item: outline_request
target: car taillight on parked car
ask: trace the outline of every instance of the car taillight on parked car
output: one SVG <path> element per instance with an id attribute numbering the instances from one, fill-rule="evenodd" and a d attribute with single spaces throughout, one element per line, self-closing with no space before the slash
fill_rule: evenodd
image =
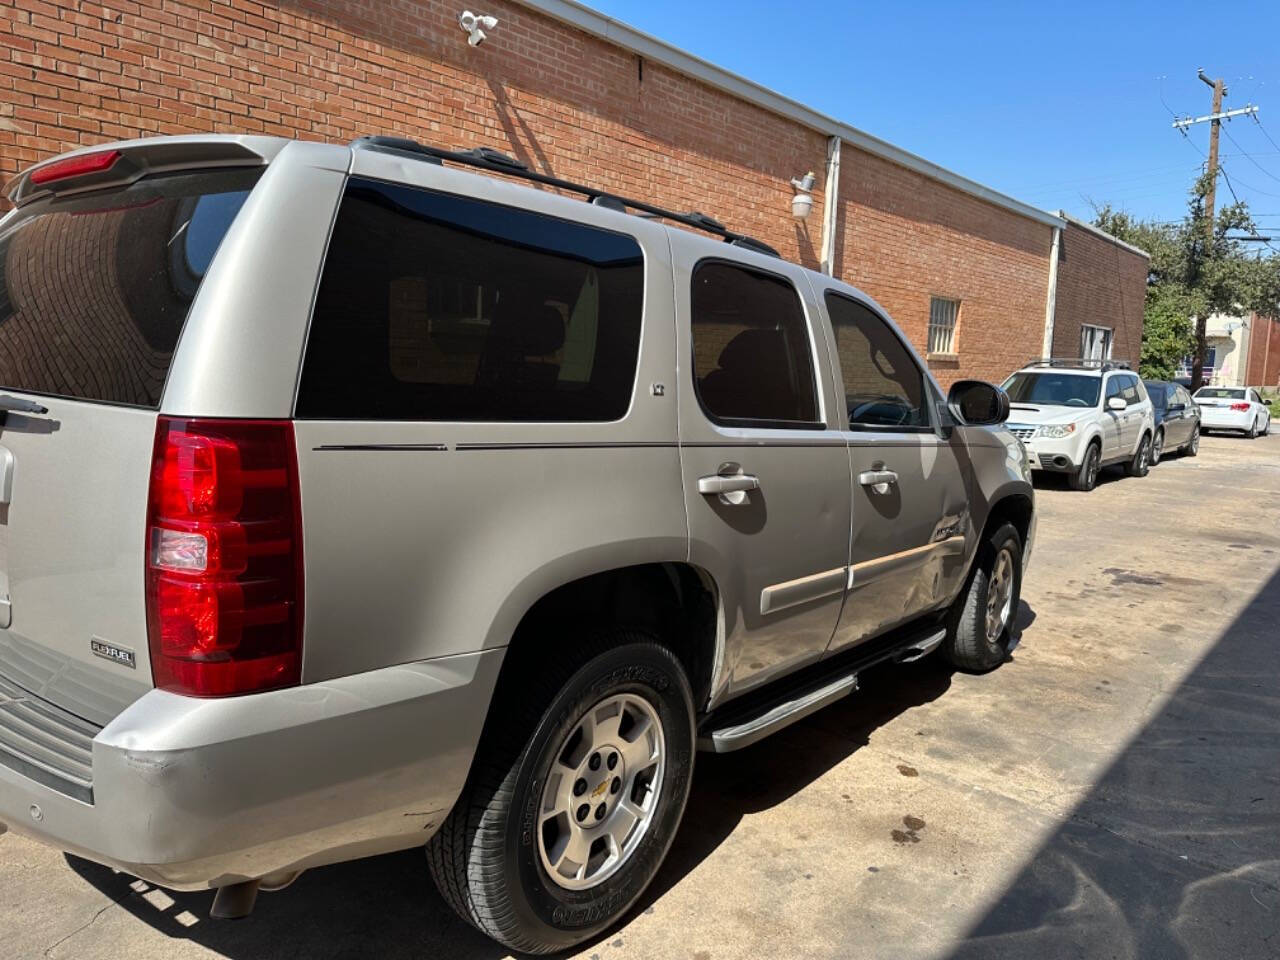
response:
<path id="1" fill-rule="evenodd" d="M 303 563 L 297 462 L 293 428 L 290 421 L 188 419 L 159 417 L 153 455 L 147 523 L 147 606 L 149 645 L 155 686 L 193 696 L 228 696 L 299 684 L 302 640 Z"/>
<path id="2" fill-rule="evenodd" d="M 1246 402 L 1237 402 L 1230 405 L 1231 410 L 1239 412 L 1247 412 L 1250 408 L 1250 404 Z"/>

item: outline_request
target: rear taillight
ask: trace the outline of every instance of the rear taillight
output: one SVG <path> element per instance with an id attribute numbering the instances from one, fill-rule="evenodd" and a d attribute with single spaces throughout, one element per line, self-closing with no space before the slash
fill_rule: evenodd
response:
<path id="1" fill-rule="evenodd" d="M 1247 412 L 1250 408 L 1250 404 L 1246 402 L 1237 402 L 1230 405 L 1231 410 L 1239 412 Z"/>
<path id="2" fill-rule="evenodd" d="M 155 686 L 192 696 L 227 696 L 299 684 L 302 643 L 303 562 L 297 463 L 293 429 L 290 421 L 182 419 L 161 416 L 158 422 L 153 457 L 147 523 L 147 604 L 149 643 Z"/>
<path id="3" fill-rule="evenodd" d="M 30 182 L 36 186 L 93 173 L 98 173 L 110 169 L 121 156 L 120 151 L 108 150 L 79 155 L 56 161 L 35 169 L 30 175 Z"/>

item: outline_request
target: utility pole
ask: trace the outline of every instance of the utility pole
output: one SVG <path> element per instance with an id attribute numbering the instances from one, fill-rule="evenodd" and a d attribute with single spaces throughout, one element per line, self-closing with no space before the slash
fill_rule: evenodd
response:
<path id="1" fill-rule="evenodd" d="M 1198 72 L 1198 78 L 1213 89 L 1211 112 L 1205 119 L 1211 123 L 1210 142 L 1207 171 L 1209 180 L 1205 204 L 1206 228 L 1206 250 L 1211 250 L 1214 237 L 1214 223 L 1217 175 L 1222 101 L 1227 91 L 1223 79 L 1211 80 L 1201 68 Z M 1199 316 L 1196 321 L 1195 340 L 1195 355 L 1193 359 L 1191 389 L 1193 393 L 1203 384 L 1203 372 L 1207 349 L 1207 316 Z"/>

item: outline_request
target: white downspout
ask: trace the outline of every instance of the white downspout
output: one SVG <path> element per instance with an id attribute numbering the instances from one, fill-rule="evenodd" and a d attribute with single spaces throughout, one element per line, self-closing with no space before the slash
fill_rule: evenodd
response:
<path id="1" fill-rule="evenodd" d="M 1055 324 L 1056 290 L 1061 234 L 1062 228 L 1055 225 L 1052 229 L 1052 237 L 1049 266 L 1048 284 L 1042 352 L 1043 357 L 1048 358 L 1052 356 Z"/>
<path id="2" fill-rule="evenodd" d="M 824 184 L 824 208 L 820 258 L 821 272 L 832 277 L 834 266 L 834 252 L 838 211 L 838 184 L 840 173 L 841 138 L 837 136 L 829 137 L 827 161 Z"/>

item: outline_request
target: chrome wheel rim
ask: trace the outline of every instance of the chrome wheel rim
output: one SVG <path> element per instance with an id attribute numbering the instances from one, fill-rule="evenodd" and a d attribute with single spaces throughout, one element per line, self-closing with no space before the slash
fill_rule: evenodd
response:
<path id="1" fill-rule="evenodd" d="M 650 827 L 658 805 L 666 758 L 664 733 L 656 708 L 640 695 L 628 693 L 607 697 L 584 713 L 558 747 L 542 792 L 538 829 L 539 852 L 544 869 L 555 885 L 572 890 L 588 889 L 606 881 L 628 862 Z"/>
<path id="2" fill-rule="evenodd" d="M 1099 468 L 1098 466 L 1099 458 L 1096 449 L 1091 449 L 1088 462 L 1087 487 L 1092 488 L 1096 483 Z"/>
<path id="3" fill-rule="evenodd" d="M 987 591 L 986 630 L 988 643 L 997 643 L 1004 632 L 1008 624 L 1012 608 L 1014 572 L 1012 553 L 1006 548 L 1002 548 L 992 568 Z"/>
<path id="4" fill-rule="evenodd" d="M 1163 444 L 1163 434 L 1158 434 L 1153 442 L 1151 453 L 1150 461 L 1153 465 L 1158 464 L 1160 458 L 1162 454 Z"/>
<path id="5" fill-rule="evenodd" d="M 1138 456 L 1138 472 L 1141 473 L 1147 468 L 1149 460 L 1149 453 L 1150 449 L 1148 440 L 1144 439 L 1141 444 Z"/>
<path id="6" fill-rule="evenodd" d="M 1194 452 L 1198 452 L 1198 448 L 1200 440 L 1200 432 L 1198 428 L 1193 433 L 1191 443 L 1191 450 Z"/>

